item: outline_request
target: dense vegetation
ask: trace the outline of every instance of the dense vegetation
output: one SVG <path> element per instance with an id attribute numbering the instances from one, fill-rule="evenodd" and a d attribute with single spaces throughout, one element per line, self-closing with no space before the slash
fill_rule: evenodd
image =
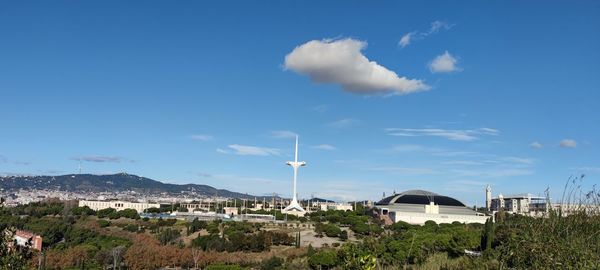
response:
<path id="1" fill-rule="evenodd" d="M 587 207 L 571 208 L 566 211 L 552 211 L 544 219 L 497 213 L 494 223 L 490 220 L 485 224 L 437 224 L 431 221 L 422 226 L 411 225 L 401 222 L 386 226 L 367 214 L 369 209 L 354 211 L 321 211 L 312 213 L 304 219 L 296 221 L 294 229 L 286 229 L 279 226 L 242 222 L 160 219 L 141 218 L 130 210 L 118 211 L 111 209 L 96 212 L 86 207 L 76 207 L 73 202 L 48 201 L 10 208 L 0 208 L 0 228 L 4 232 L 0 241 L 0 269 L 32 269 L 42 263 L 42 269 L 157 269 L 162 267 L 216 269 L 474 269 L 600 269 L 600 213 L 598 209 L 600 194 L 594 190 L 588 193 L 576 192 L 571 193 L 583 194 L 579 200 L 568 205 Z M 44 236 L 44 253 L 33 252 L 26 247 L 11 248 L 11 232 L 16 229 L 28 230 Z M 313 226 L 315 236 L 336 241 L 334 245 L 317 248 L 300 246 L 300 230 L 310 230 L 300 224 Z"/>

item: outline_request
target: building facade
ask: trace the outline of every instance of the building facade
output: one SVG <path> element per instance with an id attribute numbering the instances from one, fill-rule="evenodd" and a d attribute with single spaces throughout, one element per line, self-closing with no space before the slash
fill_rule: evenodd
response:
<path id="1" fill-rule="evenodd" d="M 410 190 L 405 192 L 393 195 L 385 198 L 375 204 L 381 218 L 388 223 L 393 223 L 401 221 L 411 224 L 423 225 L 426 222 L 431 220 L 437 223 L 451 223 L 455 222 L 466 223 L 479 223 L 483 224 L 489 217 L 475 211 L 467 207 L 459 201 L 453 198 L 422 190 Z"/>
<path id="2" fill-rule="evenodd" d="M 499 194 L 497 198 L 492 199 L 491 208 L 490 210 L 493 212 L 504 211 L 513 214 L 518 214 L 536 216 L 542 215 L 548 211 L 547 201 L 545 197 L 534 196 L 529 193 L 524 193 L 522 194 L 506 195 Z"/>
<path id="3" fill-rule="evenodd" d="M 139 213 L 143 213 L 145 209 L 152 208 L 160 208 L 160 204 L 156 203 L 150 203 L 144 202 L 142 203 L 138 202 L 116 201 L 104 201 L 84 200 L 80 200 L 78 205 L 81 207 L 86 206 L 95 211 L 98 211 L 104 209 L 111 208 L 115 209 L 119 211 L 126 209 L 134 209 Z"/>

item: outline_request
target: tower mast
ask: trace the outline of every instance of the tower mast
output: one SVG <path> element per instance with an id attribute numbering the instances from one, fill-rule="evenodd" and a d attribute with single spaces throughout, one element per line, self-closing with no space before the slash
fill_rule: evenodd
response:
<path id="1" fill-rule="evenodd" d="M 298 202 L 297 195 L 297 176 L 299 168 L 306 165 L 306 162 L 302 161 L 298 162 L 298 135 L 296 135 L 295 148 L 294 161 L 289 161 L 285 163 L 293 168 L 293 194 L 291 203 L 282 211 L 289 212 L 295 212 L 303 215 L 306 211 L 302 208 Z"/>

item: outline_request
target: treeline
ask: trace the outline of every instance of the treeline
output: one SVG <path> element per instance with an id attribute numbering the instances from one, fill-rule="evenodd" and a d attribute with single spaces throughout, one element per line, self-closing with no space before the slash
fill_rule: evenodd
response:
<path id="1" fill-rule="evenodd" d="M 212 221 L 205 226 L 210 235 L 199 236 L 192 241 L 192 246 L 197 247 L 205 251 L 227 251 L 229 252 L 240 251 L 261 252 L 270 250 L 270 247 L 274 245 L 285 245 L 289 246 L 296 245 L 296 242 L 301 240 L 297 237 L 291 237 L 288 233 L 275 231 L 260 231 L 260 224 L 244 222 L 230 222 Z"/>

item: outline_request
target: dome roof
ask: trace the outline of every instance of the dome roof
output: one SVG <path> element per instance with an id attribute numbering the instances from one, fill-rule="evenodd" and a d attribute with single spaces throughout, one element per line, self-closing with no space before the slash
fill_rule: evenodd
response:
<path id="1" fill-rule="evenodd" d="M 437 194 L 432 192 L 421 190 L 410 190 L 404 192 L 387 197 L 383 199 L 376 203 L 376 205 L 408 204 L 415 204 L 428 205 L 432 200 L 436 205 L 451 206 L 460 206 L 465 207 L 465 205 L 459 201 L 455 199 L 450 197 Z"/>

